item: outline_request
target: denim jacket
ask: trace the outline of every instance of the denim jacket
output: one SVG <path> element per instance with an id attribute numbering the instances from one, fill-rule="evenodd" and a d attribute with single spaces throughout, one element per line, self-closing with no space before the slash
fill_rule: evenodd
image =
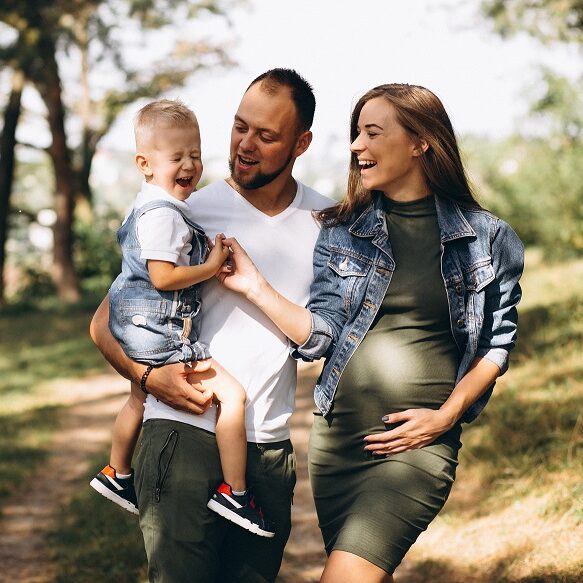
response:
<path id="1" fill-rule="evenodd" d="M 504 374 L 508 367 L 508 354 L 515 344 L 517 327 L 517 305 L 521 296 L 519 281 L 523 267 L 524 250 L 521 241 L 508 224 L 482 209 L 466 209 L 448 200 L 436 197 L 436 209 L 441 241 L 441 269 L 448 300 L 452 333 L 460 355 L 456 385 L 466 373 L 475 357 L 484 357 L 495 363 Z M 311 334 L 303 344 L 292 351 L 293 356 L 310 361 L 326 356 L 325 365 L 315 388 L 315 403 L 324 416 L 331 410 L 336 389 L 344 368 L 369 329 L 389 287 L 395 266 L 391 250 L 381 196 L 377 194 L 370 205 L 351 222 L 322 229 L 314 251 L 314 277 L 307 306 L 313 316 Z M 462 421 L 474 421 L 492 395 L 494 384 L 463 414 Z"/>

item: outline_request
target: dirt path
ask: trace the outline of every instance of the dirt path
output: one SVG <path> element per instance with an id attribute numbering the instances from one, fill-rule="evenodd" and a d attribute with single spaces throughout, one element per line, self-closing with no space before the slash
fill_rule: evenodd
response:
<path id="1" fill-rule="evenodd" d="M 97 376 L 60 382 L 54 400 L 67 406 L 62 411 L 62 428 L 53 435 L 49 460 L 39 468 L 37 476 L 3 504 L 0 526 L 0 583 L 50 583 L 54 580 L 55 572 L 46 538 L 47 534 L 56 526 L 61 509 L 79 489 L 87 487 L 86 477 L 93 456 L 102 450 L 110 441 L 113 420 L 127 394 L 127 382 L 112 373 Z M 311 422 L 313 380 L 317 374 L 317 367 L 304 367 L 301 372 L 298 394 L 298 411 L 293 420 L 292 438 L 298 455 L 298 481 L 295 493 L 293 513 L 294 526 L 279 580 L 283 583 L 298 583 L 318 580 L 323 566 L 324 556 L 308 481 L 306 469 L 308 433 Z"/>
<path id="2" fill-rule="evenodd" d="M 51 447 L 52 453 L 47 462 L 39 468 L 38 477 L 26 485 L 3 505 L 0 523 L 0 582 L 13 583 L 52 583 L 55 573 L 45 535 L 56 526 L 61 508 L 79 488 L 87 487 L 85 480 L 91 458 L 103 449 L 110 440 L 112 423 L 127 394 L 127 382 L 113 373 L 60 383 L 56 399 L 68 405 L 62 413 L 62 428 L 53 435 Z"/>

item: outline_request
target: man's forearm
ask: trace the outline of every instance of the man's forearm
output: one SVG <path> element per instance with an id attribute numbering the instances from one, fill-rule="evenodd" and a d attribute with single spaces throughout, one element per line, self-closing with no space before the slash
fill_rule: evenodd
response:
<path id="1" fill-rule="evenodd" d="M 136 362 L 127 357 L 120 345 L 111 333 L 108 323 L 109 315 L 109 299 L 107 295 L 98 308 L 94 315 L 90 325 L 90 334 L 92 339 L 99 349 L 105 358 L 119 374 L 131 381 L 138 383 L 146 366 Z"/>

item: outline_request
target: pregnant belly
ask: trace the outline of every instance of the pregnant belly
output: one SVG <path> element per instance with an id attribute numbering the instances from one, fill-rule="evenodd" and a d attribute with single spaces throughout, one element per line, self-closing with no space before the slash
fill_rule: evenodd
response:
<path id="1" fill-rule="evenodd" d="M 377 334 L 369 333 L 353 355 L 343 372 L 334 400 L 333 417 L 344 417 L 343 426 L 348 426 L 357 433 L 384 430 L 384 425 L 380 418 L 385 414 L 413 408 L 438 408 L 447 400 L 454 386 L 457 369 L 457 351 L 449 336 L 438 337 L 435 333 L 428 335 L 416 329 L 414 334 L 391 333 Z"/>

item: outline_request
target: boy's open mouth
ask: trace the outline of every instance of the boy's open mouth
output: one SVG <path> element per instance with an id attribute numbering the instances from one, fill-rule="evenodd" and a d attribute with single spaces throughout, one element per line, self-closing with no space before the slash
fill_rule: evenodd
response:
<path id="1" fill-rule="evenodd" d="M 183 178 L 178 178 L 176 179 L 176 183 L 180 186 L 184 188 L 189 187 L 192 181 L 192 177 L 185 177 Z"/>

